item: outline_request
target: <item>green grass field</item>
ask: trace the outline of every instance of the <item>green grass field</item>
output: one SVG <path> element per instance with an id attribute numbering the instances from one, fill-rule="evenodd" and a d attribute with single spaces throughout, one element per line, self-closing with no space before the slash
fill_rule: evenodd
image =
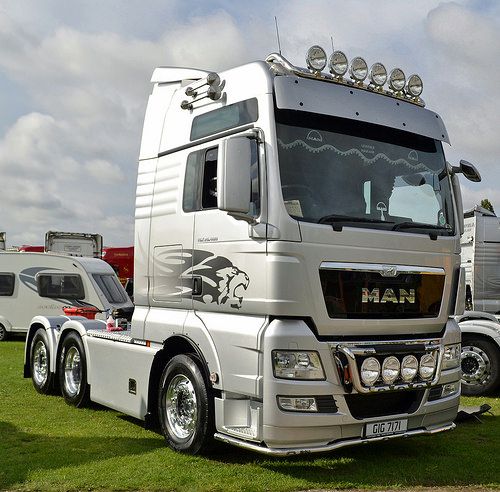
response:
<path id="1" fill-rule="evenodd" d="M 465 399 L 463 404 L 474 405 L 485 402 L 492 406 L 494 416 L 482 416 L 482 423 L 461 423 L 455 431 L 428 437 L 398 439 L 383 443 L 344 449 L 325 455 L 284 459 L 273 459 L 231 447 L 221 446 L 215 455 L 194 457 L 179 454 L 167 449 L 160 435 L 143 429 L 140 422 L 113 411 L 97 407 L 81 410 L 66 405 L 61 397 L 38 395 L 29 380 L 22 377 L 23 341 L 0 342 L 0 489 L 51 490 L 132 489 L 136 490 L 279 491 L 314 489 L 355 488 L 392 489 L 425 486 L 500 488 L 500 398 Z"/>

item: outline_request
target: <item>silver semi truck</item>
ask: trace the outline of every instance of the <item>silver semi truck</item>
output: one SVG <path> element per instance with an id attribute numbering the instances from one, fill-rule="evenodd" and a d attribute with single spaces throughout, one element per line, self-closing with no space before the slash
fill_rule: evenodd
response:
<path id="1" fill-rule="evenodd" d="M 460 236 L 463 226 L 461 196 L 456 174 L 461 172 L 473 180 L 481 179 L 473 166 L 463 161 L 456 168 L 445 162 L 442 144 L 449 139 L 440 115 L 423 108 L 421 79 L 394 68 L 388 76 L 383 64 L 374 64 L 370 71 L 361 57 L 350 61 L 338 50 L 329 59 L 318 45 L 308 50 L 307 69 L 294 66 L 279 54 L 220 73 L 184 68 L 159 68 L 154 71 L 140 150 L 135 219 L 135 310 L 128 331 L 109 333 L 103 321 L 35 317 L 26 342 L 25 377 L 33 375 L 32 341 L 38 332 L 49 332 L 54 343 L 47 350 L 47 373 L 58 377 L 65 400 L 78 407 L 91 400 L 146 421 L 147 425 L 159 424 L 169 446 L 192 454 L 206 448 L 213 438 L 272 456 L 327 451 L 346 446 L 404 436 L 431 434 L 453 428 L 460 394 L 460 331 L 453 316 L 463 311 L 463 279 L 460 268 Z"/>

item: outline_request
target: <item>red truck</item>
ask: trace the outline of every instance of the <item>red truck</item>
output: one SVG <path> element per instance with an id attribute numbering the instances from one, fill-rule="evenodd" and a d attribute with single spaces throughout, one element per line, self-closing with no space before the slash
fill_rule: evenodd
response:
<path id="1" fill-rule="evenodd" d="M 112 266 L 118 276 L 121 283 L 125 286 L 127 282 L 127 280 L 133 278 L 134 268 L 134 246 L 128 247 L 107 247 L 103 248 L 102 259 Z"/>

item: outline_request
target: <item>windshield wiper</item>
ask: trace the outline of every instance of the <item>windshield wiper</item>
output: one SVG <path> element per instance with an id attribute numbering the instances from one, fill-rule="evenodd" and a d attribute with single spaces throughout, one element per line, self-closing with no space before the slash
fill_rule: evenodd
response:
<path id="1" fill-rule="evenodd" d="M 437 240 L 437 232 L 432 231 L 446 231 L 449 236 L 452 231 L 451 228 L 443 226 L 417 222 L 407 221 L 405 222 L 396 223 L 392 228 L 393 231 L 404 229 L 414 229 L 412 228 L 430 231 L 428 233 L 431 240 Z"/>
<path id="2" fill-rule="evenodd" d="M 319 224 L 331 224 L 335 231 L 342 231 L 342 225 L 352 223 L 365 223 L 388 224 L 393 224 L 393 222 L 377 219 L 360 217 L 352 216 L 337 214 L 332 214 L 321 217 L 317 222 Z"/>
<path id="3" fill-rule="evenodd" d="M 400 222 L 395 224 L 392 228 L 393 231 L 404 229 L 412 228 L 425 229 L 440 230 L 444 230 L 450 232 L 451 230 L 450 228 L 443 226 L 425 223 L 416 222 L 410 221 L 406 221 L 404 222 Z"/>

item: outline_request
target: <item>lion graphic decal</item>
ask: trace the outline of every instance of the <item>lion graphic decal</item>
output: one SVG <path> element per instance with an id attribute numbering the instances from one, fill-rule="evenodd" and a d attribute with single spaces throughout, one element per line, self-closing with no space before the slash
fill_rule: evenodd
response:
<path id="1" fill-rule="evenodd" d="M 183 250 L 170 251 L 161 258 L 156 259 L 164 265 L 179 265 L 182 273 L 176 280 L 174 289 L 175 295 L 183 297 L 193 297 L 193 299 L 206 304 L 215 303 L 219 305 L 227 305 L 235 309 L 241 309 L 244 298 L 244 294 L 248 287 L 250 282 L 248 275 L 237 267 L 228 259 L 203 250 Z M 198 280 L 198 288 L 193 292 L 193 279 Z M 201 281 L 201 289 L 199 283 Z"/>

